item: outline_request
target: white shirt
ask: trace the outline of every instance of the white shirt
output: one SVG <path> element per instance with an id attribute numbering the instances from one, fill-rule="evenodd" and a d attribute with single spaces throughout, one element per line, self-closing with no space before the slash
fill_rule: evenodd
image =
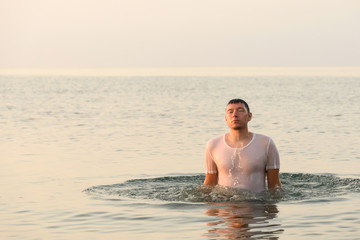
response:
<path id="1" fill-rule="evenodd" d="M 245 146 L 241 148 L 233 148 L 228 145 L 225 140 L 225 135 L 213 138 L 209 140 L 205 153 L 205 157 L 206 173 L 218 173 L 218 185 L 235 187 L 255 192 L 260 192 L 266 190 L 265 184 L 266 172 L 269 169 L 279 169 L 280 165 L 279 155 L 276 147 L 271 138 L 260 134 L 253 133 L 253 136 L 250 142 Z"/>

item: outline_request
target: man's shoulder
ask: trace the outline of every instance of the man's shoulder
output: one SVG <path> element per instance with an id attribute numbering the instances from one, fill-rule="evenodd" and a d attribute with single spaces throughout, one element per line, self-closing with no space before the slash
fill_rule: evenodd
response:
<path id="1" fill-rule="evenodd" d="M 271 141 L 271 137 L 268 136 L 263 134 L 254 133 L 255 135 L 255 140 L 258 142 L 264 142 L 262 143 L 267 144 Z"/>
<path id="2" fill-rule="evenodd" d="M 254 133 L 256 137 L 256 138 L 263 139 L 268 139 L 266 140 L 270 139 L 270 137 L 266 135 L 257 133 Z"/>
<path id="3" fill-rule="evenodd" d="M 225 136 L 223 135 L 219 135 L 221 136 L 217 136 L 210 139 L 209 141 L 216 141 L 220 140 Z"/>
<path id="4" fill-rule="evenodd" d="M 219 135 L 221 136 L 214 137 L 209 140 L 207 145 L 210 146 L 214 146 L 220 143 L 221 142 L 222 142 L 224 135 Z"/>

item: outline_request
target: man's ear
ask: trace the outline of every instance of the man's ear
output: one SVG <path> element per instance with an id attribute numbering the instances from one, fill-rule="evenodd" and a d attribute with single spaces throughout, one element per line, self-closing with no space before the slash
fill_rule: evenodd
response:
<path id="1" fill-rule="evenodd" d="M 251 121 L 252 117 L 252 113 L 250 111 L 249 116 L 248 122 Z"/>

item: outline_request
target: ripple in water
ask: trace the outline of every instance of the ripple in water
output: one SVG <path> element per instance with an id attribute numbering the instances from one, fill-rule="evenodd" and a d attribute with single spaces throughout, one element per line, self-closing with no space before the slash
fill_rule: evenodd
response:
<path id="1" fill-rule="evenodd" d="M 206 176 L 202 175 L 164 177 L 141 179 L 134 179 L 118 184 L 94 186 L 85 190 L 86 193 L 90 194 L 102 199 L 112 200 L 133 199 L 142 199 L 184 202 L 228 202 L 251 201 L 286 201 L 317 200 L 321 200 L 325 201 L 331 197 L 341 196 L 353 192 L 360 192 L 360 179 L 348 178 L 342 178 L 330 175 L 300 174 L 282 173 L 280 176 L 283 186 L 283 191 L 275 194 L 270 194 L 269 192 L 255 193 L 227 187 L 218 186 L 214 188 L 201 186 Z"/>

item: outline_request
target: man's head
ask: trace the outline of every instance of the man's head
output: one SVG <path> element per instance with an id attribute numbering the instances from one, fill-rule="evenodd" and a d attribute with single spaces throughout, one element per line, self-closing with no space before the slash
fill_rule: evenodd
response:
<path id="1" fill-rule="evenodd" d="M 240 99 L 231 99 L 227 105 L 226 110 L 225 120 L 228 125 L 231 129 L 242 129 L 246 128 L 247 130 L 247 125 L 249 121 L 250 121 L 252 117 L 252 113 L 251 113 L 248 105 L 244 100 Z"/>

